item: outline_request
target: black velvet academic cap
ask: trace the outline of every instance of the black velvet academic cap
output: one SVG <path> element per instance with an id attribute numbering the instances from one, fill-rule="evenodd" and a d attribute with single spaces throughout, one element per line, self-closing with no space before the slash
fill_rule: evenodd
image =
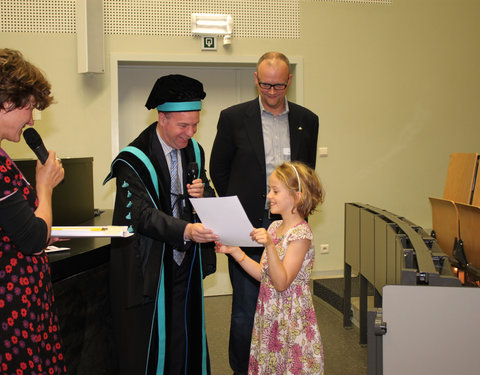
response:
<path id="1" fill-rule="evenodd" d="M 183 75 L 175 74 L 163 76 L 158 79 L 153 87 L 145 105 L 148 110 L 159 106 L 167 108 L 164 112 L 173 111 L 200 110 L 187 105 L 184 109 L 177 104 L 184 102 L 188 104 L 188 102 L 199 102 L 201 108 L 201 100 L 205 98 L 206 94 L 203 89 L 203 86 L 201 82 L 195 79 Z M 168 104 L 165 107 L 165 103 L 174 103 L 177 105 L 169 107 Z"/>

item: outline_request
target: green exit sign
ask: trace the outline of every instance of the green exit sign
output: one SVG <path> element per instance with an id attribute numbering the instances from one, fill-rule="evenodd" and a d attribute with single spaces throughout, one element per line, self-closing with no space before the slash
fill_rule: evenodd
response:
<path id="1" fill-rule="evenodd" d="M 216 36 L 202 36 L 202 50 L 213 50 L 213 51 L 217 50 L 217 43 Z"/>

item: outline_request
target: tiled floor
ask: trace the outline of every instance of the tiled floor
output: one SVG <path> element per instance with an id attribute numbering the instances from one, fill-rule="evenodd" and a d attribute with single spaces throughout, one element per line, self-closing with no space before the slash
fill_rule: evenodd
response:
<path id="1" fill-rule="evenodd" d="M 324 346 L 325 358 L 325 375 L 362 375 L 367 374 L 367 348 L 360 345 L 358 328 L 344 329 L 342 314 L 318 297 L 313 296 L 319 326 Z M 226 375 L 233 374 L 228 364 L 228 347 L 231 301 L 231 296 L 205 297 L 206 326 L 212 371 L 212 375 Z"/>

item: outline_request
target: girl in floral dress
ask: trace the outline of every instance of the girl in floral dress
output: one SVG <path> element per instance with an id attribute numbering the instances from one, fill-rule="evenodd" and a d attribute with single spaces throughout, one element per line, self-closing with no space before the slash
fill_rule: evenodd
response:
<path id="1" fill-rule="evenodd" d="M 49 240 L 52 221 L 51 199 L 53 189 L 64 177 L 64 168 L 51 150 L 45 164 L 37 163 L 36 172 L 36 190 L 27 182 L 12 160 L 1 147 L 4 141 L 19 142 L 24 126 L 33 126 L 32 112 L 34 108 L 41 110 L 49 106 L 53 98 L 50 95 L 50 85 L 43 75 L 35 66 L 24 60 L 22 55 L 17 51 L 9 49 L 0 49 L 0 373 L 5 375 L 16 374 L 56 375 L 66 373 L 66 369 L 54 299 L 48 259 L 44 250 Z"/>
<path id="2" fill-rule="evenodd" d="M 282 220 L 273 222 L 267 231 L 262 228 L 252 230 L 251 238 L 266 248 L 259 264 L 247 256 L 241 248 L 218 244 L 217 251 L 231 255 L 251 276 L 261 282 L 253 329 L 248 374 L 291 374 L 298 375 L 324 374 L 323 348 L 315 314 L 310 287 L 310 276 L 314 261 L 313 235 L 306 219 L 323 200 L 324 194 L 322 186 L 314 170 L 299 162 L 287 162 L 277 167 L 269 178 L 269 192 L 270 212 L 282 215 Z"/>

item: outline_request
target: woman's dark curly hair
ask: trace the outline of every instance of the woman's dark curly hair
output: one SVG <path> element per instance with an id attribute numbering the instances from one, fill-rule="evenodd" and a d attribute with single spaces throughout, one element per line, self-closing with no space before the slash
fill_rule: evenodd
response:
<path id="1" fill-rule="evenodd" d="M 53 99 L 50 92 L 51 86 L 41 71 L 31 63 L 25 60 L 22 54 L 18 51 L 6 48 L 0 50 L 0 108 L 10 111 L 16 108 L 23 108 L 33 101 L 36 109 L 41 110 L 45 109 L 52 103 Z"/>

